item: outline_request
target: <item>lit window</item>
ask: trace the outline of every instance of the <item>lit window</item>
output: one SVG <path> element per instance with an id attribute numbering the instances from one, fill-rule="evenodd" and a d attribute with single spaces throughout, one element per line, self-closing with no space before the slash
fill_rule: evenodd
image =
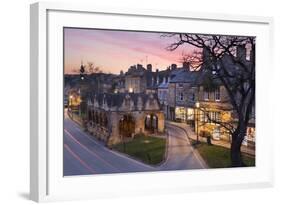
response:
<path id="1" fill-rule="evenodd" d="M 220 112 L 216 112 L 216 121 L 219 122 L 221 121 L 221 113 Z"/>
<path id="2" fill-rule="evenodd" d="M 205 112 L 204 117 L 204 122 L 209 123 L 215 123 L 215 124 L 220 122 L 221 120 L 221 114 L 220 112 L 208 111 L 209 112 Z"/>
<path id="3" fill-rule="evenodd" d="M 190 120 L 194 120 L 194 109 L 190 108 L 188 108 L 187 111 L 187 119 Z"/>

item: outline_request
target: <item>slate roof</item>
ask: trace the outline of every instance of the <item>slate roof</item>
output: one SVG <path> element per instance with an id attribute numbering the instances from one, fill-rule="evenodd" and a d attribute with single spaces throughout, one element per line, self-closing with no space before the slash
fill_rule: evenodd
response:
<path id="1" fill-rule="evenodd" d="M 199 78 L 202 73 L 201 71 L 189 71 L 188 69 L 184 68 L 178 68 L 178 69 L 173 71 L 171 74 L 171 78 L 170 83 L 190 83 L 194 84 L 198 83 Z"/>
<path id="2" fill-rule="evenodd" d="M 137 106 L 138 98 L 139 97 L 141 97 L 142 98 L 143 106 L 149 98 L 150 94 L 154 96 L 152 97 L 158 101 L 157 95 L 156 93 L 152 94 L 138 93 L 93 93 L 89 95 L 89 97 L 92 101 L 92 103 L 94 99 L 97 99 L 99 106 L 102 106 L 103 104 L 104 99 L 105 99 L 108 107 L 121 107 L 122 104 L 126 96 L 129 95 L 131 99 L 132 100 L 133 100 L 135 106 Z"/>

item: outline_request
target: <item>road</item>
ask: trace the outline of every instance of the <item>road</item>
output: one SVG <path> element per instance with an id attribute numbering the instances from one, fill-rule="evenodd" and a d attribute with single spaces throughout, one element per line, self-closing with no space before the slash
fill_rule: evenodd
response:
<path id="1" fill-rule="evenodd" d="M 157 170 L 153 167 L 132 159 L 113 151 L 105 147 L 103 143 L 95 139 L 86 133 L 82 131 L 78 125 L 70 119 L 69 119 L 65 113 L 64 128 L 64 176 L 80 175 L 101 174 L 111 173 L 134 172 L 153 171 Z"/>
<path id="2" fill-rule="evenodd" d="M 109 149 L 100 141 L 97 140 L 82 130 L 78 124 L 69 119 L 67 114 L 65 114 L 64 127 L 64 176 L 82 175 L 101 174 L 113 173 L 136 172 L 152 171 L 171 170 L 196 169 L 204 167 L 201 162 L 193 151 L 191 146 L 188 141 L 185 133 L 181 129 L 174 126 L 168 126 L 169 137 L 168 142 L 168 147 L 167 160 L 160 166 L 156 167 L 150 166 Z"/>
<path id="3" fill-rule="evenodd" d="M 185 132 L 180 128 L 172 125 L 167 125 L 166 124 L 169 135 L 168 142 L 168 152 L 166 161 L 159 167 L 159 170 L 178 170 L 195 169 L 199 169 L 206 168 L 205 162 L 202 159 L 199 154 L 195 152 L 190 143 Z"/>

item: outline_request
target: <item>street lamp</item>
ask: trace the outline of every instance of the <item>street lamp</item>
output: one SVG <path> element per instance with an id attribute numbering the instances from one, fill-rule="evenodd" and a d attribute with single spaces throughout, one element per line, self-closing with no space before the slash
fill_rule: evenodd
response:
<path id="1" fill-rule="evenodd" d="M 72 109 L 73 105 L 72 98 L 73 100 L 73 95 L 70 95 L 69 98 L 70 100 L 69 104 L 68 111 L 71 111 L 71 117 L 73 117 L 73 113 Z"/>
<path id="2" fill-rule="evenodd" d="M 196 138 L 197 136 L 196 141 L 197 145 L 199 142 L 199 112 L 200 104 L 198 101 L 195 103 L 196 111 Z"/>

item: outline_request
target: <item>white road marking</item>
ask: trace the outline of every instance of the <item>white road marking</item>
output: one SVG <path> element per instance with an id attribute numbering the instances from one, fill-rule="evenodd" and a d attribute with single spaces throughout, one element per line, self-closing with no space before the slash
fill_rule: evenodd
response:
<path id="1" fill-rule="evenodd" d="M 69 132 L 65 129 L 64 130 L 68 135 L 71 139 L 83 148 L 91 154 L 93 155 L 108 165 L 113 168 L 117 170 L 117 171 L 121 171 L 119 169 L 115 167 L 111 164 L 98 155 L 97 153 L 92 150 L 91 150 L 81 143 Z"/>
<path id="2" fill-rule="evenodd" d="M 84 161 L 66 144 L 64 144 L 64 148 L 81 164 L 93 174 L 96 174 L 96 171 L 95 171 Z"/>
<path id="3" fill-rule="evenodd" d="M 132 162 L 138 164 L 147 168 L 154 169 L 154 167 L 150 166 L 139 161 L 133 159 L 120 153 L 114 151 L 109 149 L 103 145 L 97 142 L 85 133 L 78 127 L 76 127 L 78 125 L 74 125 L 76 126 L 74 128 L 78 131 L 83 135 L 93 142 L 97 145 L 101 146 L 104 150 L 108 151 L 115 155 L 123 158 L 124 159 L 130 160 Z"/>

